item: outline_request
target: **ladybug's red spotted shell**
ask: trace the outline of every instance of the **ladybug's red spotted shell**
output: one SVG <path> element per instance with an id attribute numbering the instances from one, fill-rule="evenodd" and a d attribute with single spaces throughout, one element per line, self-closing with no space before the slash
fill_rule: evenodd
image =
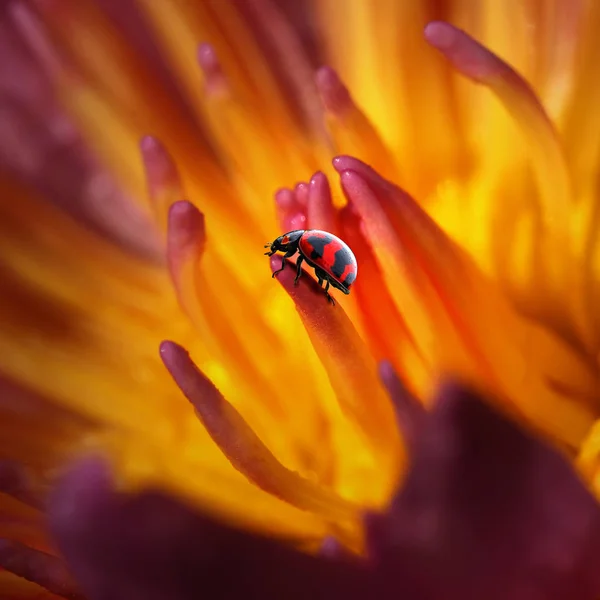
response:
<path id="1" fill-rule="evenodd" d="M 336 236 L 328 232 L 320 230 L 305 230 L 299 240 L 298 249 L 308 263 L 322 270 L 334 281 L 348 290 L 357 278 L 357 262 L 353 253 L 346 243 Z"/>
<path id="2" fill-rule="evenodd" d="M 292 257 L 297 251 L 299 255 L 296 264 L 296 276 L 294 280 L 294 285 L 298 285 L 298 281 L 302 273 L 302 265 L 304 261 L 314 268 L 320 287 L 325 283 L 324 293 L 328 301 L 334 305 L 335 301 L 328 291 L 330 286 L 339 290 L 346 294 L 350 294 L 350 289 L 357 277 L 357 262 L 354 255 L 346 243 L 329 232 L 318 230 L 294 230 L 281 235 L 272 242 L 264 245 L 270 249 L 264 254 L 271 256 L 277 252 L 284 252 L 281 268 L 272 272 L 272 277 L 276 277 L 279 273 L 285 269 L 286 259 Z"/>

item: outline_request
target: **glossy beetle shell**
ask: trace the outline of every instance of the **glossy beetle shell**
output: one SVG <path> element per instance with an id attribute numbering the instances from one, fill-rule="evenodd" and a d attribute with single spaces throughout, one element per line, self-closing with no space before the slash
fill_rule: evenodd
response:
<path id="1" fill-rule="evenodd" d="M 353 253 L 346 243 L 339 238 L 328 232 L 319 230 L 306 230 L 299 239 L 298 249 L 308 263 L 324 271 L 334 281 L 348 290 L 357 278 L 357 262 Z"/>

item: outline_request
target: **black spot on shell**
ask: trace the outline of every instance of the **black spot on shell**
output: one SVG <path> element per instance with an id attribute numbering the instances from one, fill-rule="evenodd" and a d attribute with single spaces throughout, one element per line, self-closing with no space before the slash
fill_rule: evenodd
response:
<path id="1" fill-rule="evenodd" d="M 348 262 L 348 253 L 344 248 L 340 248 L 334 255 L 335 259 L 331 270 L 333 275 L 340 280 L 345 270 L 346 266 Z"/>
<path id="2" fill-rule="evenodd" d="M 308 236 L 307 241 L 313 248 L 309 258 L 312 260 L 316 260 L 322 258 L 324 253 L 324 247 L 332 241 L 324 238 L 313 236 Z"/>
<path id="3" fill-rule="evenodd" d="M 356 279 L 356 273 L 354 272 L 350 272 L 346 277 L 343 282 L 344 285 L 348 287 L 349 286 L 353 284 Z"/>

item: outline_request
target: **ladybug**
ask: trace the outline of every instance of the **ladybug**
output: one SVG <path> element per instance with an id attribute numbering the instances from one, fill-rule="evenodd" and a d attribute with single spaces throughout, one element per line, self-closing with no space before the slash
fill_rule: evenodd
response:
<path id="1" fill-rule="evenodd" d="M 263 247 L 271 249 L 264 255 L 271 256 L 279 251 L 284 253 L 281 268 L 274 272 L 272 278 L 285 269 L 286 258 L 291 258 L 296 252 L 300 253 L 296 262 L 296 275 L 293 285 L 297 285 L 302 272 L 301 267 L 304 260 L 314 269 L 320 287 L 326 281 L 325 293 L 328 301 L 334 305 L 335 301 L 328 292 L 330 285 L 348 295 L 357 275 L 357 262 L 353 253 L 346 243 L 329 232 L 318 230 L 295 230 L 284 234 L 277 238 L 271 243 Z"/>

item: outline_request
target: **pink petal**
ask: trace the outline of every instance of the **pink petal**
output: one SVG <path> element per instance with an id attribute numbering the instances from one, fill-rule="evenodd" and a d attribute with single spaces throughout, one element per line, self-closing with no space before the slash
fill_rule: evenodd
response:
<path id="1" fill-rule="evenodd" d="M 447 384 L 441 391 L 433 411 L 423 422 L 414 450 L 411 468 L 388 513 L 367 519 L 372 555 L 390 582 L 401 577 L 412 585 L 416 597 L 456 600 L 467 598 L 530 600 L 596 599 L 600 591 L 600 571 L 597 564 L 600 551 L 600 509 L 565 458 L 549 446 L 521 430 L 512 422 L 494 411 L 475 393 L 455 384 Z"/>
<path id="2" fill-rule="evenodd" d="M 160 225 L 165 229 L 167 220 L 167 211 L 172 204 L 184 198 L 184 193 L 179 175 L 175 164 L 171 156 L 159 140 L 151 136 L 145 136 L 141 141 L 140 145 L 145 171 L 149 197 Z"/>
<path id="3" fill-rule="evenodd" d="M 163 362 L 182 391 L 194 407 L 200 419 L 210 435 L 234 467 L 260 488 L 300 508 L 316 512 L 336 521 L 346 521 L 356 516 L 354 508 L 331 493 L 283 466 L 258 437 L 232 405 L 228 403 L 210 381 L 199 371 L 183 348 L 172 342 L 163 342 L 160 351 Z"/>
<path id="4" fill-rule="evenodd" d="M 332 198 L 329 183 L 326 176 L 321 172 L 317 172 L 313 176 L 307 189 L 307 228 L 327 231 L 335 235 L 339 235 L 339 225 L 337 221 L 337 217 Z"/>
<path id="5" fill-rule="evenodd" d="M 564 233 L 564 228 L 568 220 L 572 200 L 569 176 L 558 136 L 541 103 L 528 83 L 504 61 L 462 31 L 446 22 L 430 22 L 425 29 L 425 37 L 435 47 L 453 64 L 455 68 L 466 76 L 489 87 L 503 104 L 520 128 L 531 151 L 543 208 L 542 217 L 550 231 L 557 233 Z"/>
<path id="6" fill-rule="evenodd" d="M 287 268 L 277 275 L 277 279 L 294 302 L 315 350 L 324 366 L 341 408 L 344 413 L 364 436 L 364 444 L 373 453 L 380 472 L 377 483 L 381 486 L 380 490 L 373 489 L 373 497 L 384 498 L 387 489 L 395 483 L 400 467 L 400 441 L 397 427 L 393 417 L 393 410 L 378 378 L 375 362 L 340 305 L 333 306 L 327 302 L 322 289 L 305 270 L 295 286 L 294 281 L 296 268 L 287 260 Z M 282 264 L 280 256 L 272 256 L 271 269 L 275 272 Z"/>

